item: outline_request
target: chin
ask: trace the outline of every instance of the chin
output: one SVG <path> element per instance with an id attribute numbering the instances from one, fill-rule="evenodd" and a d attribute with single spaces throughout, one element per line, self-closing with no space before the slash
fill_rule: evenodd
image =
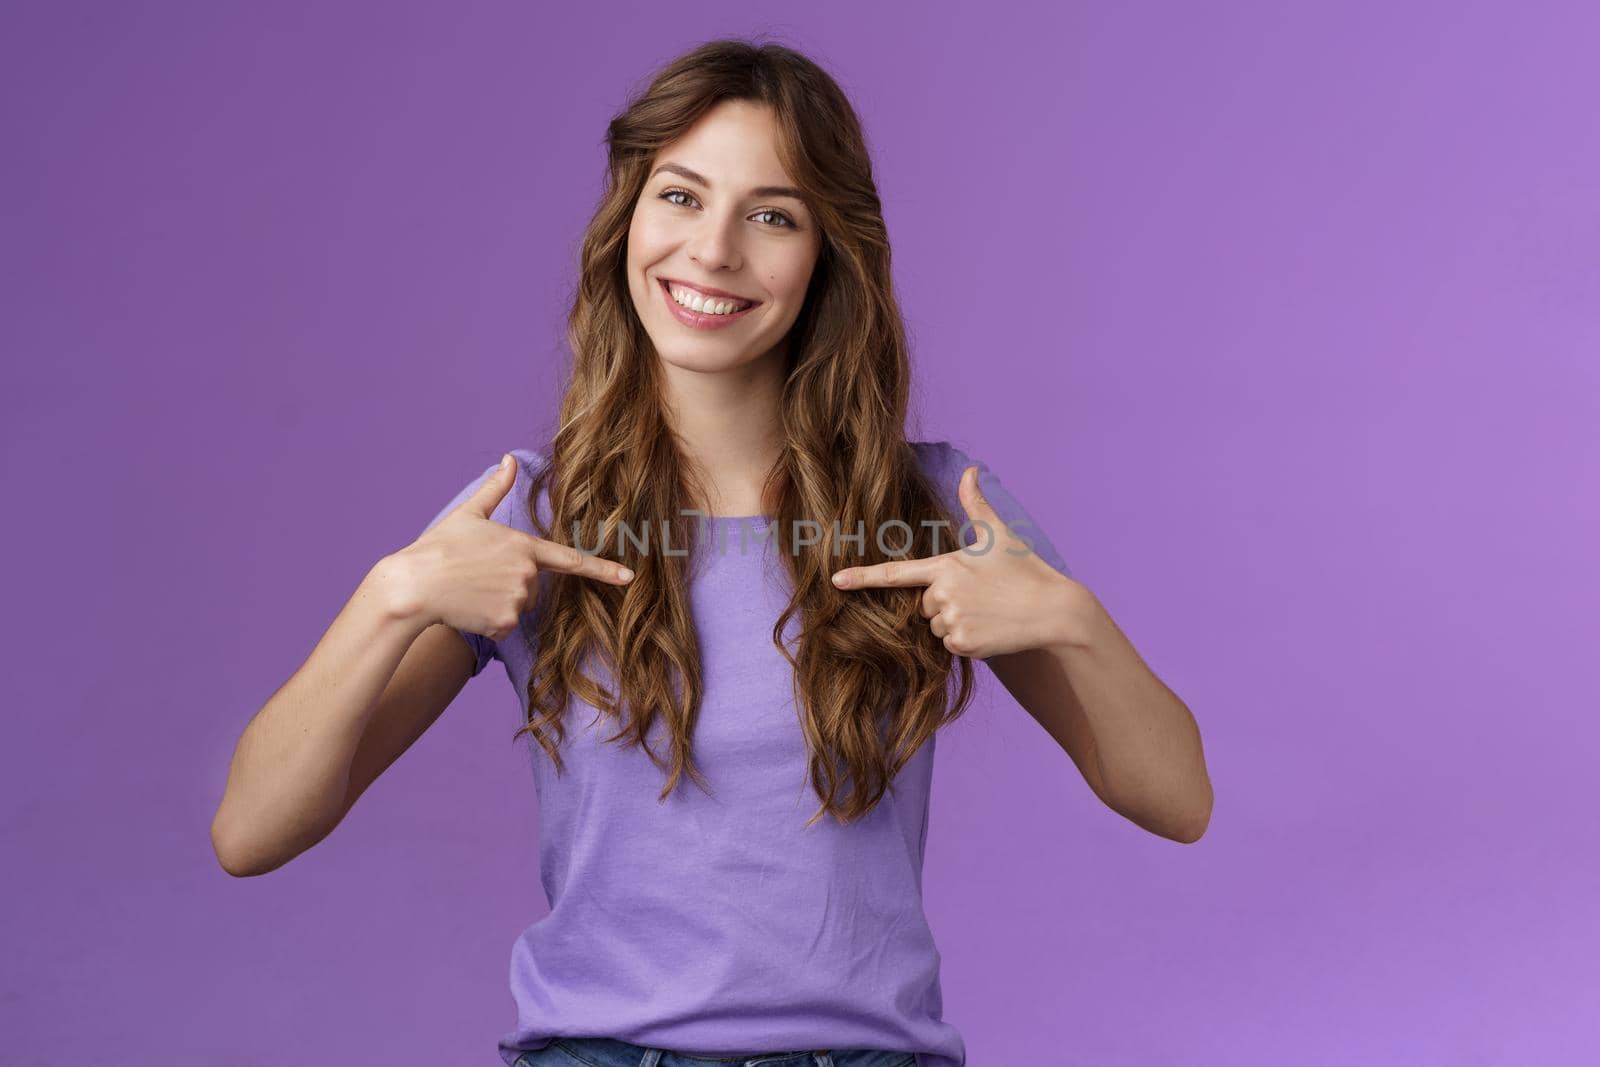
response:
<path id="1" fill-rule="evenodd" d="M 741 348 L 736 349 L 714 344 L 685 344 L 679 343 L 663 347 L 658 345 L 656 351 L 663 362 L 680 369 L 704 373 L 712 373 L 734 369 L 752 363 L 758 358 L 756 354 Z"/>

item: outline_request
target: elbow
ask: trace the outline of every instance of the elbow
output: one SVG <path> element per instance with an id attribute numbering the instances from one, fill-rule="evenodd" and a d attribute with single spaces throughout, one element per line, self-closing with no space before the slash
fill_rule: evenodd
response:
<path id="1" fill-rule="evenodd" d="M 240 852 L 220 834 L 217 823 L 213 822 L 210 834 L 212 850 L 223 871 L 234 877 L 247 877 L 256 873 L 244 859 Z"/>
<path id="2" fill-rule="evenodd" d="M 241 859 L 238 855 L 219 845 L 213 839 L 213 849 L 221 869 L 227 874 L 236 878 L 251 877 L 259 872 Z"/>
<path id="3" fill-rule="evenodd" d="M 1207 780 L 1202 797 L 1180 804 L 1168 801 L 1158 806 L 1151 804 L 1137 806 L 1122 802 L 1113 794 L 1103 795 L 1101 800 L 1112 810 L 1146 831 L 1162 838 L 1185 844 L 1194 844 L 1204 836 L 1209 826 L 1213 805 L 1213 792 Z"/>
<path id="4" fill-rule="evenodd" d="M 1169 835 L 1170 839 L 1185 844 L 1197 843 L 1205 834 L 1211 818 L 1213 806 L 1213 795 L 1208 782 L 1203 803 L 1195 807 L 1178 825 L 1175 832 Z"/>
<path id="5" fill-rule="evenodd" d="M 1204 836 L 1208 828 L 1212 811 L 1211 795 L 1208 787 L 1204 802 L 1180 807 L 1167 806 L 1159 810 L 1147 809 L 1140 810 L 1122 806 L 1113 806 L 1113 810 L 1148 832 L 1165 839 L 1184 844 L 1194 844 Z"/>
<path id="6" fill-rule="evenodd" d="M 210 831 L 211 848 L 222 870 L 234 878 L 244 878 L 257 876 L 273 869 L 274 865 L 261 862 L 259 858 L 251 855 L 234 834 L 229 833 L 220 818 L 213 820 Z"/>
<path id="7" fill-rule="evenodd" d="M 237 827 L 220 818 L 213 822 L 211 830 L 212 849 L 222 869 L 232 877 L 243 878 L 260 876 L 284 866 L 326 836 L 328 829 L 304 837 L 289 839 L 275 839 L 263 837 L 259 834 L 241 833 Z"/>
<path id="8" fill-rule="evenodd" d="M 1209 823 L 1209 813 L 1202 817 L 1190 820 L 1168 835 L 1169 839 L 1184 844 L 1193 844 L 1197 842 L 1204 836 Z"/>
<path id="9" fill-rule="evenodd" d="M 1181 816 L 1171 813 L 1156 814 L 1136 812 L 1121 808 L 1113 808 L 1119 814 L 1144 830 L 1159 837 L 1184 844 L 1193 844 L 1203 837 L 1208 827 L 1210 816 L 1209 807 L 1202 813 Z"/>

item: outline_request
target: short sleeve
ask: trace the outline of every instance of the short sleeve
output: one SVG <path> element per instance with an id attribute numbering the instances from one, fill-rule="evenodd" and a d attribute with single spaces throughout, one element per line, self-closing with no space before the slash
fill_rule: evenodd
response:
<path id="1" fill-rule="evenodd" d="M 485 636 L 458 629 L 457 630 L 474 654 L 474 664 L 471 676 L 476 677 L 491 660 L 498 657 L 497 643 Z M 460 489 L 450 501 L 441 508 L 423 528 L 422 532 L 426 532 L 467 499 L 494 473 L 498 466 L 498 462 L 490 466 Z M 501 512 L 515 493 L 508 493 L 507 498 L 500 503 L 491 517 L 503 521 Z"/>
<path id="2" fill-rule="evenodd" d="M 926 468 L 939 486 L 952 513 L 959 521 L 965 518 L 965 512 L 959 499 L 959 482 L 966 467 L 977 464 L 980 488 L 1001 519 L 1054 569 L 1071 578 L 1071 572 L 1052 539 L 984 461 L 970 458 L 964 451 L 947 441 L 917 443 L 915 447 L 923 460 Z"/>

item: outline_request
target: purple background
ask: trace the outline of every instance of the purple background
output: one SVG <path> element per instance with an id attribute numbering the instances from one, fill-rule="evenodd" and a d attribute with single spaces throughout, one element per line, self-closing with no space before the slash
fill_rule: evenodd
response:
<path id="1" fill-rule="evenodd" d="M 710 36 L 767 32 L 816 56 L 851 93 L 868 126 L 920 376 L 916 436 L 957 440 L 1001 474 L 1201 724 L 1217 799 L 1209 835 L 1192 847 L 1157 838 L 1099 805 L 1065 756 L 984 670 L 981 704 L 940 738 L 925 900 L 943 955 L 946 1014 L 966 1035 L 972 1064 L 1578 1064 L 1598 1040 L 1595 620 L 1600 404 L 1600 141 L 1593 5 L 1459 3 L 928 5 L 6 4 L 0 31 L 6 629 L 1 1027 L 7 1064 L 489 1064 L 513 1017 L 505 975 L 513 937 L 545 910 L 536 875 L 536 808 L 510 687 L 495 664 L 317 847 L 265 878 L 232 880 L 212 857 L 207 831 L 243 724 L 299 665 L 372 561 L 408 543 L 455 490 L 549 422 L 578 237 L 599 192 L 604 121 L 660 62 Z"/>

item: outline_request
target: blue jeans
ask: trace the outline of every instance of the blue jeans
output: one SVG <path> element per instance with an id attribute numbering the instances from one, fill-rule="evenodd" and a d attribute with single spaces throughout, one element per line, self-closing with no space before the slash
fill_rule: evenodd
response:
<path id="1" fill-rule="evenodd" d="M 665 1049 L 642 1046 L 610 1038 L 584 1037 L 555 1038 L 547 1048 L 526 1052 L 515 1061 L 515 1067 L 706 1067 L 717 1064 L 745 1067 L 916 1067 L 914 1054 L 863 1049 L 776 1052 L 755 1057 L 704 1058 L 691 1056 Z"/>

